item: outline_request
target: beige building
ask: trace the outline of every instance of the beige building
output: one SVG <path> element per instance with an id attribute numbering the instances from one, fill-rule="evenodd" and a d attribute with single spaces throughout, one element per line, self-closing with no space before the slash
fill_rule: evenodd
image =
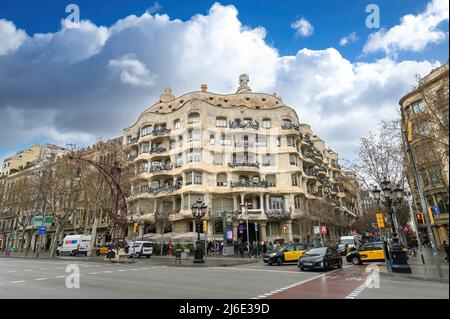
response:
<path id="1" fill-rule="evenodd" d="M 36 144 L 22 150 L 15 155 L 7 158 L 3 162 L 1 176 L 6 176 L 19 171 L 22 169 L 30 167 L 34 161 L 43 158 L 49 154 L 54 153 L 61 152 L 62 148 L 58 146 L 50 144 Z"/>
<path id="2" fill-rule="evenodd" d="M 253 93 L 248 85 L 248 75 L 240 75 L 239 86 L 235 94 L 219 94 L 208 92 L 205 83 L 201 87 L 201 91 L 191 92 L 176 98 L 168 87 L 156 103 L 141 113 L 136 123 L 125 129 L 123 139 L 129 162 L 134 171 L 128 204 L 134 213 L 133 220 L 142 222 L 139 235 L 151 237 L 158 233 L 167 233 L 165 238 L 180 238 L 188 234 L 194 236 L 196 229 L 192 214 L 191 206 L 199 197 L 208 207 L 208 212 L 204 218 L 207 224 L 206 235 L 208 239 L 223 239 L 221 212 L 234 212 L 233 239 L 247 240 L 246 224 L 248 218 L 250 239 L 311 242 L 318 236 L 313 233 L 313 226 L 327 225 L 327 232 L 323 239 L 336 240 L 340 234 L 347 234 L 350 221 L 359 214 L 361 206 L 356 183 L 349 182 L 352 176 L 343 172 L 338 163 L 338 154 L 325 146 L 325 142 L 315 135 L 308 124 L 301 123 L 294 109 L 284 104 L 282 98 L 275 94 Z M 157 222 L 161 212 L 169 214 L 169 222 L 164 228 Z M 241 208 L 241 203 L 247 203 L 247 211 Z M 255 221 L 259 227 L 255 233 Z M 130 225 L 128 234 L 132 233 Z"/>
<path id="3" fill-rule="evenodd" d="M 438 247 L 442 246 L 442 241 L 449 241 L 449 168 L 448 150 L 449 110 L 448 100 L 449 62 L 434 70 L 420 81 L 418 87 L 401 98 L 400 102 L 402 119 L 402 130 L 410 130 L 411 146 L 424 189 L 425 198 L 429 207 L 435 206 L 439 208 L 440 214 L 435 216 L 435 224 L 433 228 L 436 236 Z M 411 164 L 405 150 L 405 159 L 408 181 L 412 191 L 416 212 L 420 212 L 420 202 Z"/>

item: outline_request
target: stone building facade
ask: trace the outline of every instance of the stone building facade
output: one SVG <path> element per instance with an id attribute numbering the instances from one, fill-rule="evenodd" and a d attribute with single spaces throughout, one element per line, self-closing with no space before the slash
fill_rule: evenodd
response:
<path id="1" fill-rule="evenodd" d="M 449 62 L 434 70 L 420 81 L 418 87 L 401 98 L 399 103 L 402 117 L 402 130 L 407 131 L 409 126 L 411 133 L 411 146 L 424 190 L 424 195 L 429 207 L 439 207 L 440 214 L 434 216 L 435 222 L 433 228 L 437 241 L 438 247 L 442 248 L 443 241 L 449 241 L 449 166 L 448 151 L 449 107 L 448 102 Z M 405 163 L 407 171 L 407 178 L 412 192 L 415 212 L 421 212 L 420 201 L 411 163 L 406 153 L 406 143 L 405 146 Z M 424 226 L 419 225 L 425 234 Z"/>
<path id="2" fill-rule="evenodd" d="M 318 236 L 313 233 L 313 225 L 326 225 L 328 230 L 323 239 L 334 240 L 348 231 L 347 225 L 359 214 L 361 207 L 358 190 L 359 186 L 352 175 L 343 171 L 338 163 L 338 154 L 325 146 L 325 142 L 315 135 L 308 124 L 301 123 L 294 109 L 284 104 L 282 98 L 275 94 L 253 93 L 248 84 L 248 75 L 240 75 L 239 86 L 235 94 L 219 94 L 208 92 L 206 84 L 201 85 L 201 90 L 175 97 L 169 87 L 164 91 L 159 101 L 141 113 L 137 121 L 123 131 L 123 143 L 126 149 L 129 164 L 134 172 L 128 202 L 134 221 L 139 220 L 141 224 L 139 236 L 151 237 L 156 233 L 166 233 L 167 238 L 173 238 L 185 234 L 195 234 L 196 229 L 192 214 L 191 206 L 199 198 L 207 204 L 206 225 L 206 239 L 222 239 L 222 222 L 219 215 L 223 212 L 234 212 L 233 239 L 247 240 L 246 224 L 248 220 L 250 240 L 267 240 L 311 242 Z M 165 224 L 158 223 L 158 216 L 168 213 L 169 222 Z M 242 208 L 243 203 L 247 204 L 247 209 Z M 130 224 L 128 235 L 132 233 Z M 255 222 L 258 226 L 255 232 Z"/>

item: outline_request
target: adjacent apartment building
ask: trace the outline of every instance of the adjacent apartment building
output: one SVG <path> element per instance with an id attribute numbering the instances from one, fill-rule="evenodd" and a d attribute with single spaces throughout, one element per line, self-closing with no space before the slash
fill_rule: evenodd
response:
<path id="1" fill-rule="evenodd" d="M 449 143 L 449 106 L 448 102 L 449 86 L 449 62 L 433 70 L 419 82 L 418 87 L 401 98 L 399 103 L 401 107 L 402 131 L 410 131 L 409 137 L 403 136 L 404 141 L 407 137 L 411 142 L 411 146 L 424 190 L 424 195 L 429 207 L 434 207 L 434 212 L 438 208 L 439 214 L 434 214 L 434 223 L 433 227 L 438 246 L 442 246 L 443 241 L 449 242 Z M 420 202 L 416 183 L 409 158 L 407 156 L 405 147 L 405 162 L 408 180 L 413 196 L 416 212 L 420 212 Z"/>
<path id="2" fill-rule="evenodd" d="M 282 98 L 275 94 L 254 93 L 248 85 L 249 79 L 245 74 L 240 76 L 238 90 L 233 94 L 217 94 L 208 91 L 205 84 L 201 85 L 201 90 L 175 97 L 169 87 L 164 91 L 157 102 L 142 112 L 135 124 L 123 130 L 123 143 L 126 149 L 129 164 L 134 174 L 128 199 L 129 209 L 137 214 L 132 218 L 141 224 L 139 236 L 150 237 L 166 232 L 165 238 L 180 238 L 188 234 L 194 236 L 196 229 L 191 208 L 192 204 L 200 198 L 207 206 L 205 235 L 209 239 L 222 239 L 222 229 L 221 212 L 232 212 L 234 217 L 233 226 L 233 239 L 247 241 L 247 221 L 250 240 L 287 241 L 310 242 L 321 235 L 313 233 L 314 226 L 327 225 L 327 233 L 322 235 L 325 239 L 336 240 L 339 236 L 348 232 L 348 225 L 359 215 L 361 208 L 358 183 L 354 175 L 343 170 L 338 163 L 338 154 L 326 146 L 324 141 L 314 134 L 309 125 L 301 122 L 295 110 L 283 102 Z M 163 212 L 168 213 L 169 222 L 165 224 L 157 223 Z M 128 235 L 132 233 L 130 224 Z"/>

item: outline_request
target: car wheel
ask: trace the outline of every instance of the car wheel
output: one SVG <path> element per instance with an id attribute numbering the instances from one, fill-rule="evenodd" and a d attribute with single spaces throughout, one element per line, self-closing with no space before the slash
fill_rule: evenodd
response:
<path id="1" fill-rule="evenodd" d="M 139 253 L 135 253 L 134 257 L 136 258 L 140 258 L 140 254 Z"/>
<path id="2" fill-rule="evenodd" d="M 271 266 L 272 266 L 272 262 L 268 262 L 268 265 Z"/>
<path id="3" fill-rule="evenodd" d="M 60 252 L 59 254 L 59 251 L 56 251 L 56 256 L 59 256 Z"/>
<path id="4" fill-rule="evenodd" d="M 361 263 L 360 259 L 358 258 L 360 257 L 356 257 L 356 256 L 351 259 L 352 264 L 356 265 L 360 265 Z"/>
<path id="5" fill-rule="evenodd" d="M 151 255 L 146 255 L 146 258 L 150 258 Z"/>
<path id="6" fill-rule="evenodd" d="M 300 271 L 304 272 L 302 271 L 305 271 L 305 268 L 301 267 L 300 270 Z"/>
<path id="7" fill-rule="evenodd" d="M 338 263 L 338 267 L 336 268 L 341 269 L 342 269 L 343 264 L 341 259 L 340 261 L 339 259 Z"/>
<path id="8" fill-rule="evenodd" d="M 280 256 L 277 260 L 278 267 L 279 265 L 280 267 L 283 263 L 283 261 L 281 257 Z"/>
<path id="9" fill-rule="evenodd" d="M 324 271 L 328 271 L 329 267 L 329 265 L 328 261 L 324 260 L 323 263 L 323 269 Z"/>

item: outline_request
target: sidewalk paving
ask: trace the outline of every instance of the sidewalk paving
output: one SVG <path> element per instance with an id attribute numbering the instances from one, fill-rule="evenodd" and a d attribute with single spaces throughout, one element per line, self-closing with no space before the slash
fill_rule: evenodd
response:
<path id="1" fill-rule="evenodd" d="M 262 261 L 262 258 L 245 258 L 234 256 L 206 256 L 204 264 L 196 264 L 196 266 L 211 267 L 221 267 L 234 266 L 253 263 L 257 263 Z M 12 252 L 9 256 L 5 256 L 5 252 L 0 252 L 0 258 L 14 258 L 52 260 L 76 260 L 98 262 L 107 262 L 104 255 L 87 257 L 83 256 L 59 256 L 51 259 L 49 252 L 41 252 L 39 258 L 36 257 L 36 253 L 29 253 L 27 257 L 25 257 L 25 253 Z M 149 258 L 135 258 L 134 261 L 149 262 L 156 265 L 177 266 L 194 266 L 193 261 L 194 257 L 190 255 L 187 259 L 183 259 L 180 261 L 176 261 L 174 256 L 153 256 Z M 132 258 L 129 258 L 129 262 L 132 262 Z"/>

